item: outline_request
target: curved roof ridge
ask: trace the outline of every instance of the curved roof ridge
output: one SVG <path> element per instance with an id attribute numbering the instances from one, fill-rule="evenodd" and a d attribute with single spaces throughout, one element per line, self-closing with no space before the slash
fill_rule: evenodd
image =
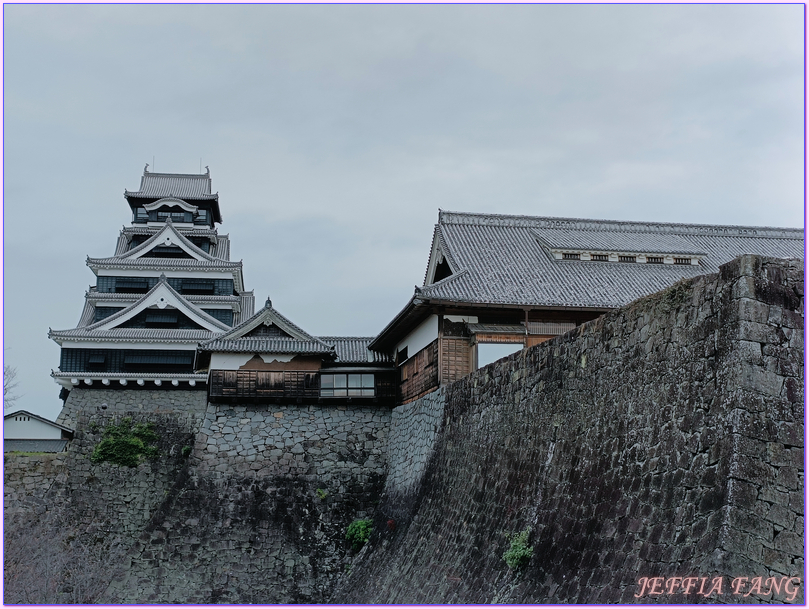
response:
<path id="1" fill-rule="evenodd" d="M 210 262 L 221 261 L 230 262 L 220 258 L 214 257 L 205 252 L 197 246 L 181 233 L 178 230 L 170 218 L 168 218 L 163 227 L 152 235 L 145 241 L 136 247 L 112 258 L 129 259 L 130 260 L 140 258 L 132 255 L 148 249 L 165 233 L 169 231 L 178 237 L 181 242 L 204 259 Z"/>

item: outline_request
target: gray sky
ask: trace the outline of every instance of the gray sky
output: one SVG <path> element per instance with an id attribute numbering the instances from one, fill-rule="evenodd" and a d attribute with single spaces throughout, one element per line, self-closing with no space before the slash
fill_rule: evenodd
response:
<path id="1" fill-rule="evenodd" d="M 259 308 L 268 294 L 280 311 L 314 335 L 377 335 L 422 283 L 438 209 L 591 218 L 803 227 L 803 9 L 802 5 L 260 6 L 4 5 L 4 357 L 19 370 L 18 407 L 55 419 L 61 404 L 49 371 L 59 365 L 59 347 L 47 339 L 48 328 L 69 329 L 77 324 L 85 290 L 96 282 L 84 259 L 112 255 L 120 227 L 132 221 L 122 190 L 137 190 L 145 162 L 158 172 L 197 172 L 209 164 L 225 221 L 218 230 L 231 236 L 233 257 L 244 261 L 246 288 L 255 290 Z"/>

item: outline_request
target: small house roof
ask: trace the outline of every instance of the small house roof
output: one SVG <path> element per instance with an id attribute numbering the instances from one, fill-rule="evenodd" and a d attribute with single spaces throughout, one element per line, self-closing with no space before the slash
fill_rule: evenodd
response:
<path id="1" fill-rule="evenodd" d="M 4 421 L 7 419 L 18 416 L 26 416 L 37 420 L 60 430 L 68 432 L 72 434 L 74 430 L 68 428 L 48 419 L 25 410 L 18 410 L 4 415 Z"/>
<path id="2" fill-rule="evenodd" d="M 56 439 L 50 440 L 44 439 L 4 439 L 3 444 L 4 452 L 29 452 L 56 453 L 65 451 L 68 441 L 65 439 Z"/>
<path id="3" fill-rule="evenodd" d="M 221 335 L 200 344 L 199 348 L 200 352 L 243 352 L 268 353 L 333 354 L 334 350 L 332 346 L 309 334 L 277 311 L 268 298 L 264 307 L 257 312 L 250 318 Z M 283 332 L 284 336 L 272 335 L 263 336 L 249 334 L 263 325 L 274 326 Z"/>
<path id="4" fill-rule="evenodd" d="M 371 351 L 368 347 L 374 337 L 318 337 L 322 341 L 333 346 L 337 356 L 337 362 L 342 363 L 385 363 L 389 363 L 392 361 L 388 354 L 374 351 Z"/>

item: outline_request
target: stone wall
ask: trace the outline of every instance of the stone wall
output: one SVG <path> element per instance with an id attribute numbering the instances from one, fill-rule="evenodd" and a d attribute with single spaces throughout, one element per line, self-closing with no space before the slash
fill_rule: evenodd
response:
<path id="1" fill-rule="evenodd" d="M 58 423 L 74 430 L 79 423 L 79 416 L 97 413 L 101 416 L 116 414 L 168 414 L 185 417 L 185 425 L 188 430 L 194 432 L 198 430 L 207 410 L 207 395 L 204 388 L 192 390 L 166 388 L 162 390 L 115 389 L 85 388 L 80 386 L 71 390 L 63 408 L 57 418 Z"/>
<path id="2" fill-rule="evenodd" d="M 112 585 L 105 600 L 118 603 L 156 602 L 167 603 L 324 603 L 351 558 L 345 535 L 346 526 L 355 519 L 372 516 L 381 495 L 385 469 L 390 412 L 389 408 L 341 406 L 337 407 L 278 405 L 210 405 L 196 440 L 187 477 L 177 483 L 133 547 L 126 575 Z"/>
<path id="3" fill-rule="evenodd" d="M 392 429 L 392 448 L 424 441 L 428 464 L 422 468 L 423 456 L 413 460 L 423 475 L 392 477 L 376 516 L 372 538 L 331 600 L 342 603 L 551 603 L 680 602 L 802 602 L 803 546 L 803 263 L 747 256 L 721 267 L 721 273 L 688 280 L 579 327 L 569 333 L 490 365 L 446 388 L 443 420 L 431 451 L 436 414 Z M 502 558 L 509 545 L 507 534 L 529 529 L 533 555 L 523 570 L 511 570 Z M 408 410 L 437 412 L 442 397 L 407 405 Z M 384 519 L 396 512 L 402 516 L 392 528 Z M 680 578 L 694 577 L 689 594 Z"/>
<path id="4" fill-rule="evenodd" d="M 33 509 L 39 513 L 44 512 L 55 491 L 63 486 L 67 478 L 66 453 L 38 454 L 12 453 L 4 453 L 4 515 L 10 515 L 23 510 Z"/>

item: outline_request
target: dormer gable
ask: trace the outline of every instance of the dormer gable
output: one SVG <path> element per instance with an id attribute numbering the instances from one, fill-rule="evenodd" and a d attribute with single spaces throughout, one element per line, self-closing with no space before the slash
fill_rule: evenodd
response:
<path id="1" fill-rule="evenodd" d="M 198 307 L 186 300 L 169 285 L 164 275 L 161 275 L 160 280 L 151 290 L 135 303 L 108 317 L 87 327 L 86 330 L 110 330 L 118 328 L 124 328 L 129 321 L 148 309 L 153 309 L 154 323 L 159 323 L 160 311 L 175 311 L 203 329 L 219 334 L 230 329 L 227 325 L 204 312 Z M 168 323 L 168 315 L 162 315 L 165 319 Z"/>
<path id="2" fill-rule="evenodd" d="M 219 340 L 230 340 L 251 337 L 275 337 L 308 342 L 321 345 L 325 350 L 330 350 L 331 346 L 306 332 L 274 309 L 270 299 L 268 298 L 264 307 L 249 319 L 216 338 Z"/>
<path id="3" fill-rule="evenodd" d="M 199 210 L 198 206 L 194 205 L 176 197 L 166 197 L 150 203 L 144 204 L 143 207 L 148 211 L 167 210 L 173 207 L 178 207 L 183 210 L 188 212 L 195 213 Z"/>
<path id="4" fill-rule="evenodd" d="M 159 231 L 141 244 L 119 256 L 122 259 L 134 260 L 144 257 L 166 257 L 167 247 L 176 251 L 170 257 L 181 257 L 210 262 L 217 260 L 198 247 L 176 229 L 173 222 L 169 219 Z"/>
<path id="5" fill-rule="evenodd" d="M 455 274 L 460 270 L 457 265 L 448 253 L 448 248 L 443 238 L 440 225 L 436 225 L 434 233 L 430 256 L 425 277 L 425 286 L 431 285 L 449 277 Z"/>

